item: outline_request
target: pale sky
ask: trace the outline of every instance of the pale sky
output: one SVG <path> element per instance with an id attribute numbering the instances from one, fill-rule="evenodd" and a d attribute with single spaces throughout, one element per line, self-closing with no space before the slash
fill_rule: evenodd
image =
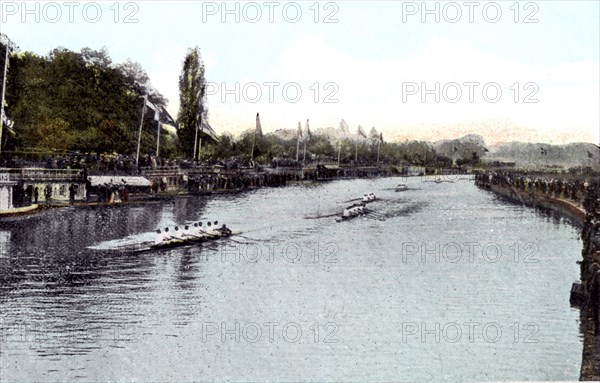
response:
<path id="1" fill-rule="evenodd" d="M 58 45 L 77 51 L 84 47 L 99 49 L 105 46 L 116 64 L 129 59 L 140 63 L 150 76 L 153 86 L 169 99 L 168 111 L 176 117 L 178 106 L 178 78 L 187 48 L 199 45 L 206 65 L 206 78 L 211 84 L 208 102 L 211 124 L 218 134 L 227 131 L 235 134 L 254 126 L 255 114 L 260 111 L 263 131 L 267 132 L 282 128 L 294 129 L 300 121 L 311 120 L 311 129 L 337 125 L 343 117 L 354 132 L 359 125 L 380 130 L 387 140 L 454 138 L 467 133 L 481 134 L 488 144 L 513 140 L 558 143 L 581 141 L 600 142 L 600 9 L 598 1 L 566 1 L 430 2 L 390 1 L 286 2 L 200 2 L 195 1 L 95 2 L 1 2 L 0 7 L 0 32 L 7 34 L 23 50 L 46 54 Z"/>

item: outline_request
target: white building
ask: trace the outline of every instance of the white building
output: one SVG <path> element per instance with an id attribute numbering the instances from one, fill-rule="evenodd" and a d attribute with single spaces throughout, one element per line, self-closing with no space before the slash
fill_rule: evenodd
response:
<path id="1" fill-rule="evenodd" d="M 14 181 L 10 181 L 9 173 L 0 173 L 0 211 L 12 209 L 13 207 L 13 202 L 12 198 L 13 186 L 18 183 Z"/>

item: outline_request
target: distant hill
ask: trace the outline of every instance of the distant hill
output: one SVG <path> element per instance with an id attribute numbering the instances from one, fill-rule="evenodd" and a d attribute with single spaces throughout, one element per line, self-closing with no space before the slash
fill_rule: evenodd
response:
<path id="1" fill-rule="evenodd" d="M 560 167 L 566 169 L 583 166 L 591 166 L 595 169 L 600 169 L 600 147 L 590 143 L 574 143 L 559 145 L 540 143 L 510 142 L 493 145 L 487 145 L 481 135 L 473 134 L 467 134 L 459 138 L 441 140 L 433 142 L 412 141 L 408 140 L 401 144 L 406 153 L 411 153 L 411 143 L 419 143 L 430 148 L 439 156 L 447 157 L 455 163 L 460 160 L 464 161 L 479 160 L 486 163 L 495 161 L 513 163 L 520 168 Z M 356 129 L 352 130 L 342 118 L 338 127 L 317 128 L 312 134 L 326 137 L 333 144 L 338 141 L 346 139 L 354 140 L 358 137 Z M 297 135 L 297 129 L 282 129 L 273 133 L 278 137 L 287 140 L 295 140 Z M 361 138 L 362 142 L 375 141 L 379 138 L 379 132 L 373 127 L 367 134 L 367 138 Z M 422 150 L 422 146 L 418 146 L 418 151 Z"/>
<path id="2" fill-rule="evenodd" d="M 594 144 L 588 143 L 573 143 L 561 145 L 553 145 L 541 143 L 533 143 L 511 142 L 491 146 L 485 158 L 488 161 L 496 161 L 515 162 L 522 167 L 528 164 L 534 167 L 537 166 L 550 166 L 555 165 L 562 166 L 566 168 L 582 166 L 592 166 L 596 168 L 600 167 L 600 148 Z"/>
<path id="3" fill-rule="evenodd" d="M 462 159 L 484 158 L 488 150 L 482 137 L 474 134 L 469 134 L 457 139 L 434 141 L 433 146 L 437 154 L 453 159 L 463 158 Z"/>

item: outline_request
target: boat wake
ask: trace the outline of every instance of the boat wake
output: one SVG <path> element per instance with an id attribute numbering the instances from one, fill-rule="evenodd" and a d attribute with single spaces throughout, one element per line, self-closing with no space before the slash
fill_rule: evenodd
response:
<path id="1" fill-rule="evenodd" d="M 388 211 L 380 211 L 368 210 L 365 215 L 366 218 L 375 219 L 375 220 L 384 221 L 391 218 L 398 217 L 402 217 L 414 214 L 420 211 L 424 208 L 426 204 L 420 203 L 412 203 L 402 208 Z"/>
<path id="2" fill-rule="evenodd" d="M 145 233 L 134 235 L 128 237 L 100 242 L 93 245 L 87 247 L 87 249 L 96 250 L 117 250 L 129 250 L 144 246 L 145 245 L 154 242 L 154 236 L 157 234 L 153 233 Z"/>

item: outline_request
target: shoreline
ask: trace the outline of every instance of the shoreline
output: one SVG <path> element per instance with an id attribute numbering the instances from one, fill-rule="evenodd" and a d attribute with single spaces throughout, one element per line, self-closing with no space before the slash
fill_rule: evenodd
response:
<path id="1" fill-rule="evenodd" d="M 509 188 L 478 181 L 474 184 L 481 189 L 488 190 L 511 200 L 533 208 L 543 208 L 557 212 L 575 221 L 581 227 L 583 227 L 586 213 L 585 209 L 571 202 L 533 192 L 525 192 L 517 190 L 513 187 Z"/>
<path id="2" fill-rule="evenodd" d="M 185 190 L 178 190 L 160 191 L 156 193 L 130 193 L 127 201 L 118 200 L 113 202 L 77 200 L 73 203 L 62 201 L 52 201 L 47 204 L 43 202 L 0 212 L 0 222 L 15 221 L 20 221 L 35 217 L 55 209 L 74 208 L 117 208 L 134 205 L 139 205 L 182 198 L 197 197 L 207 197 L 221 195 L 231 195 L 244 193 L 265 188 L 277 188 L 304 185 L 312 185 L 331 181 L 336 179 L 325 179 L 321 180 L 296 180 L 288 181 L 285 185 L 277 186 L 248 186 L 230 189 L 214 189 L 206 191 L 192 192 Z M 361 177 L 340 178 L 338 179 L 357 179 Z"/>
<path id="3" fill-rule="evenodd" d="M 597 299 L 592 296 L 593 284 L 600 283 L 594 276 L 593 264 L 598 261 L 590 238 L 596 230 L 594 218 L 599 218 L 599 208 L 593 185 L 589 189 L 585 197 L 586 201 L 580 205 L 573 202 L 531 191 L 520 191 L 511 185 L 496 185 L 480 180 L 476 181 L 476 186 L 508 199 L 514 202 L 535 208 L 541 208 L 548 209 L 573 220 L 581 230 L 583 242 L 582 260 L 578 261 L 580 265 L 580 281 L 573 283 L 569 298 L 571 306 L 580 309 L 580 331 L 583 339 L 582 346 L 582 360 L 580 374 L 580 380 L 587 381 L 600 381 L 600 332 L 595 329 L 598 319 L 597 304 L 594 305 L 593 299 Z"/>

